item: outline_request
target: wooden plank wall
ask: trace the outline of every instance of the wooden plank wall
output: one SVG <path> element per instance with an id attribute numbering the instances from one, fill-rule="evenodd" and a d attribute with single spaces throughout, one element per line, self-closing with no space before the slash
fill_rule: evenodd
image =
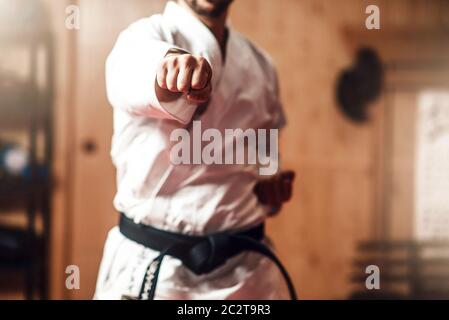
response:
<path id="1" fill-rule="evenodd" d="M 378 175 L 382 108 L 373 110 L 373 121 L 364 127 L 348 123 L 337 111 L 334 104 L 335 80 L 339 71 L 351 62 L 352 54 L 343 34 L 346 28 L 363 31 L 366 7 L 371 1 L 291 0 L 237 0 L 232 11 L 231 24 L 269 52 L 279 68 L 282 96 L 290 125 L 283 134 L 281 143 L 284 167 L 294 169 L 297 173 L 293 200 L 269 226 L 269 231 L 299 290 L 300 298 L 345 298 L 350 290 L 347 280 L 355 244 L 358 240 L 374 236 L 379 195 Z M 112 126 L 112 114 L 106 99 L 104 87 L 104 62 L 120 30 L 139 18 L 162 10 L 165 0 L 110 0 L 78 0 L 81 11 L 81 30 L 68 32 L 61 23 L 65 18 L 64 7 L 74 1 L 61 0 L 51 9 L 57 30 L 59 79 L 56 107 L 56 173 L 58 184 L 55 197 L 52 288 L 53 298 L 92 298 L 99 263 L 107 230 L 116 222 L 116 215 L 111 204 L 115 189 L 114 172 L 109 155 Z M 429 28 L 437 24 L 442 1 L 377 1 L 381 8 L 382 30 L 372 32 L 385 32 L 392 28 Z M 77 264 L 81 270 L 81 290 L 65 291 L 63 268 L 69 264 Z M 90 153 L 83 151 L 88 144 L 94 145 L 94 151 Z"/>
<path id="2" fill-rule="evenodd" d="M 284 165 L 297 171 L 296 190 L 293 200 L 285 209 L 281 216 L 270 224 L 270 229 L 283 259 L 291 271 L 302 298 L 346 298 L 351 287 L 348 282 L 356 241 L 379 235 L 379 214 L 382 209 L 379 181 L 377 176 L 382 165 L 380 161 L 383 137 L 383 99 L 378 103 L 379 109 L 372 110 L 373 122 L 364 126 L 358 126 L 348 123 L 336 110 L 334 99 L 335 80 L 339 71 L 351 62 L 353 52 L 349 50 L 342 36 L 345 30 L 349 29 L 365 35 L 365 9 L 372 1 L 328 1 L 324 0 L 294 1 L 237 1 L 232 16 L 235 26 L 272 54 L 279 68 L 282 95 L 290 123 L 282 139 L 282 154 Z M 448 5 L 438 1 L 376 1 L 381 10 L 381 30 L 368 32 L 379 39 L 398 30 L 431 30 L 441 26 L 443 18 L 439 11 Z M 366 38 L 351 39 L 360 43 L 370 43 Z M 384 48 L 376 42 L 382 56 Z"/>

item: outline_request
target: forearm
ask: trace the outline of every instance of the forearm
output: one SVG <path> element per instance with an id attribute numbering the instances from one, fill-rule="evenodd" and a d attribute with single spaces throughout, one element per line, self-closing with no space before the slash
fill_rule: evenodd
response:
<path id="1" fill-rule="evenodd" d="M 125 31 L 120 36 L 113 50 L 109 56 L 106 63 L 106 83 L 108 99 L 114 108 L 119 108 L 133 114 L 142 116 L 177 120 L 184 123 L 188 123 L 196 108 L 196 105 L 182 98 L 182 94 L 176 93 L 169 93 L 158 87 L 156 82 L 157 70 L 161 62 L 167 54 L 176 49 L 172 44 L 157 40 L 150 40 L 144 42 Z"/>

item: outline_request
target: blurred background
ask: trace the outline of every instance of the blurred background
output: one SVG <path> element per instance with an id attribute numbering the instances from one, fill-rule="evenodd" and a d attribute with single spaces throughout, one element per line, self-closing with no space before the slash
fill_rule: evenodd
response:
<path id="1" fill-rule="evenodd" d="M 236 0 L 231 11 L 230 24 L 272 55 L 279 72 L 282 96 L 289 123 L 281 138 L 282 166 L 296 171 L 294 197 L 277 217 L 269 221 L 268 231 L 294 280 L 301 299 L 408 298 L 449 298 L 449 77 L 449 0 L 343 0 Z M 105 97 L 104 63 L 120 31 L 136 20 L 163 11 L 165 0 L 0 0 L 0 299 L 90 299 L 93 295 L 97 273 L 107 231 L 116 224 L 118 216 L 111 204 L 115 190 L 115 174 L 109 154 L 112 131 L 112 110 Z M 66 289 L 66 267 L 74 264 L 80 269 L 80 289 Z M 380 290 L 368 290 L 365 284 L 369 265 L 379 266 Z M 380 9 L 380 29 L 368 30 L 366 8 L 374 4 Z"/>

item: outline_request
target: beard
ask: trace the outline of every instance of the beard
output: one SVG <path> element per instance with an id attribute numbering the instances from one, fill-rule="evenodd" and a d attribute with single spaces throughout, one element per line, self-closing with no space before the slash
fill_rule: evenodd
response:
<path id="1" fill-rule="evenodd" d="M 205 7 L 200 5 L 197 0 L 187 0 L 185 1 L 194 12 L 201 16 L 203 16 L 211 18 L 216 18 L 222 15 L 229 7 L 233 0 L 206 0 L 209 4 L 213 5 L 212 8 Z"/>

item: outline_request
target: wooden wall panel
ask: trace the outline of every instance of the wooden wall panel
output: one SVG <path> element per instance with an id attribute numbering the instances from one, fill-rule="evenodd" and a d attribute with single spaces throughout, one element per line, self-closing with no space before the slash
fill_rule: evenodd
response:
<path id="1" fill-rule="evenodd" d="M 66 297 L 65 284 L 65 270 L 70 257 L 70 234 L 72 230 L 69 218 L 71 210 L 70 203 L 72 186 L 73 162 L 73 139 L 72 120 L 73 100 L 76 90 L 74 79 L 75 72 L 75 34 L 68 31 L 65 27 L 65 9 L 69 2 L 65 0 L 59 1 L 44 0 L 49 10 L 53 30 L 55 54 L 54 99 L 53 105 L 54 113 L 53 162 L 53 172 L 54 182 L 51 221 L 50 274 L 50 299 L 61 299 Z"/>
<path id="2" fill-rule="evenodd" d="M 334 100 L 335 81 L 339 72 L 352 61 L 355 48 L 362 44 L 371 44 L 377 48 L 382 56 L 387 49 L 390 56 L 403 49 L 393 46 L 387 48 L 380 43 L 373 43 L 372 38 L 387 38 L 390 44 L 400 39 L 402 31 L 408 30 L 413 41 L 414 28 L 433 30 L 439 25 L 438 19 L 431 19 L 420 11 L 424 10 L 433 17 L 437 16 L 441 1 L 377 1 L 381 14 L 381 31 L 369 31 L 365 29 L 365 8 L 373 2 L 363 1 L 290 0 L 270 1 L 247 0 L 236 2 L 232 12 L 232 21 L 235 26 L 271 54 L 279 69 L 282 96 L 290 124 L 282 135 L 282 156 L 284 166 L 297 172 L 296 188 L 292 202 L 286 206 L 280 216 L 271 222 L 270 229 L 281 256 L 292 273 L 302 298 L 346 298 L 351 290 L 348 281 L 357 241 L 379 236 L 381 232 L 379 220 L 383 209 L 382 182 L 378 175 L 383 173 L 382 165 L 384 100 L 380 100 L 372 114 L 372 122 L 363 126 L 351 125 L 337 110 Z M 353 43 L 349 47 L 345 37 L 345 30 L 351 30 L 360 35 L 352 38 Z M 407 207 L 396 215 L 406 214 Z M 419 46 L 418 38 L 414 46 Z"/>
<path id="3" fill-rule="evenodd" d="M 413 237 L 414 210 L 415 174 L 415 154 L 417 115 L 417 92 L 409 91 L 402 92 L 394 91 L 390 93 L 391 95 L 391 102 L 390 106 L 392 114 L 391 121 L 391 129 L 392 147 L 390 157 L 390 163 L 388 175 L 390 181 L 391 189 L 387 191 L 389 194 L 388 218 L 390 223 L 388 233 L 391 238 L 398 239 L 405 239 Z"/>
<path id="4" fill-rule="evenodd" d="M 279 69 L 282 97 L 290 124 L 282 135 L 282 156 L 284 166 L 297 172 L 293 201 L 286 206 L 280 216 L 271 222 L 270 229 L 281 256 L 292 273 L 301 298 L 344 298 L 349 290 L 348 279 L 356 241 L 371 236 L 370 226 L 375 193 L 373 181 L 376 159 L 372 145 L 376 131 L 376 123 L 365 126 L 356 126 L 348 123 L 336 110 L 334 102 L 335 81 L 340 70 L 351 62 L 351 53 L 346 50 L 340 33 L 345 25 L 362 24 L 362 4 L 358 2 L 339 2 L 340 9 L 335 11 L 335 3 L 328 1 L 242 1 L 236 3 L 232 17 L 235 25 L 272 55 Z M 243 19 L 251 11 L 251 19 Z M 338 12 L 345 16 L 339 18 Z"/>

